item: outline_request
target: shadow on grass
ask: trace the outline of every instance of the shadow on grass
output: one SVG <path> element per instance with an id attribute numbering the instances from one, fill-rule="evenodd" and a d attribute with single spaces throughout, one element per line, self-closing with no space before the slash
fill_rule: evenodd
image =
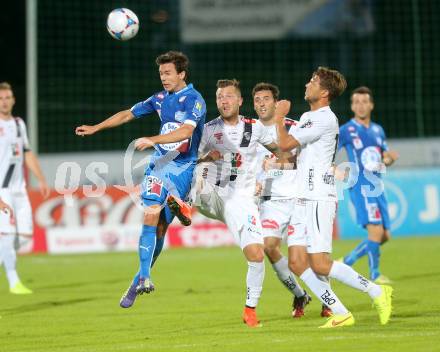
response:
<path id="1" fill-rule="evenodd" d="M 95 297 L 91 298 L 84 298 L 72 299 L 61 301 L 49 301 L 36 303 L 32 304 L 24 305 L 17 307 L 3 310 L 2 313 L 3 316 L 20 314 L 21 313 L 26 313 L 36 311 L 38 311 L 71 305 L 88 302 L 98 300 L 103 298 L 101 297 Z"/>
<path id="2" fill-rule="evenodd" d="M 128 286 L 130 281 L 130 277 L 128 278 L 117 278 L 105 280 L 98 280 L 78 282 L 72 282 L 64 284 L 60 284 L 52 285 L 42 286 L 38 288 L 38 291 L 52 290 L 55 289 L 74 288 L 87 286 L 91 285 L 114 284 L 118 284 L 118 285 L 123 282 L 126 282 Z"/>

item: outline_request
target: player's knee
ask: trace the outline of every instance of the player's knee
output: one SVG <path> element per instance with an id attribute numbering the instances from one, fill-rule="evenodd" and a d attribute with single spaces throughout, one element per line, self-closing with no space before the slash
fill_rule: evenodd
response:
<path id="1" fill-rule="evenodd" d="M 288 263 L 290 271 L 299 276 L 300 275 L 305 271 L 308 266 L 308 265 L 307 261 L 302 258 L 294 257 L 289 259 Z"/>
<path id="2" fill-rule="evenodd" d="M 316 261 L 311 263 L 311 267 L 314 273 L 318 275 L 328 276 L 328 275 L 330 271 L 330 267 L 328 263 L 326 262 L 321 261 L 317 262 Z"/>
<path id="3" fill-rule="evenodd" d="M 273 263 L 277 261 L 281 255 L 280 253 L 280 249 L 276 246 L 270 246 L 272 245 L 266 246 L 265 244 L 264 251 L 264 252 L 271 262 Z"/>

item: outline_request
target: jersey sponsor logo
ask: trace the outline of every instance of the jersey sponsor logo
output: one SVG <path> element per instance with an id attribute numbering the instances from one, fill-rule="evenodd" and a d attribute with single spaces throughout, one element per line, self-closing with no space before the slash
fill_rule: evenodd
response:
<path id="1" fill-rule="evenodd" d="M 165 99 L 164 98 L 164 94 L 163 93 L 159 93 L 159 95 L 158 93 L 156 97 L 161 100 Z"/>
<path id="2" fill-rule="evenodd" d="M 331 295 L 329 291 L 327 289 L 325 292 L 321 297 L 326 305 L 328 306 L 333 305 L 336 301 Z"/>
<path id="3" fill-rule="evenodd" d="M 149 194 L 153 194 L 158 196 L 159 197 L 161 196 L 163 185 L 162 181 L 158 178 L 154 176 L 150 176 L 150 174 L 147 178 L 146 187 L 146 193 Z"/>
<path id="4" fill-rule="evenodd" d="M 221 132 L 217 132 L 219 133 L 214 133 L 215 143 L 218 144 L 223 144 L 223 133 Z"/>
<path id="5" fill-rule="evenodd" d="M 363 144 L 361 139 L 359 137 L 355 137 L 354 139 L 353 137 L 353 145 L 355 148 L 356 149 L 361 149 L 363 148 Z"/>
<path id="6" fill-rule="evenodd" d="M 350 126 L 348 127 L 348 131 L 352 132 L 350 131 L 355 131 L 356 130 L 354 126 Z"/>
<path id="7" fill-rule="evenodd" d="M 382 159 L 380 151 L 380 148 L 375 146 L 371 146 L 364 149 L 361 154 L 361 162 L 365 169 L 369 171 L 380 171 L 382 164 Z"/>
<path id="8" fill-rule="evenodd" d="M 246 141 L 250 141 L 251 137 L 251 133 L 249 132 L 245 132 L 243 133 L 243 137 Z"/>
<path id="9" fill-rule="evenodd" d="M 308 187 L 310 191 L 313 191 L 314 187 L 314 169 L 312 168 L 309 169 L 308 178 Z"/>
<path id="10" fill-rule="evenodd" d="M 292 225 L 288 225 L 287 232 L 287 236 L 291 236 L 294 235 L 295 231 L 295 227 Z"/>
<path id="11" fill-rule="evenodd" d="M 192 111 L 193 116 L 195 116 L 197 118 L 201 116 L 203 107 L 202 103 L 198 101 L 196 101 Z"/>
<path id="12" fill-rule="evenodd" d="M 256 123 L 256 120 L 248 118 L 243 117 L 242 120 L 242 121 L 246 123 L 250 123 L 252 124 Z"/>
<path id="13" fill-rule="evenodd" d="M 164 144 L 160 144 L 161 148 L 167 151 L 178 150 L 182 152 L 186 152 L 188 148 L 189 144 L 189 139 L 180 142 Z M 175 130 L 181 126 L 181 124 L 177 122 L 166 122 L 162 127 L 160 133 L 162 135 L 167 134 Z"/>
<path id="14" fill-rule="evenodd" d="M 279 225 L 275 220 L 271 219 L 266 219 L 262 220 L 262 227 L 266 229 L 273 229 L 277 230 L 279 229 Z"/>
<path id="15" fill-rule="evenodd" d="M 300 127 L 301 128 L 311 128 L 313 126 L 313 122 L 311 120 L 307 120 L 307 121 L 303 123 Z"/>

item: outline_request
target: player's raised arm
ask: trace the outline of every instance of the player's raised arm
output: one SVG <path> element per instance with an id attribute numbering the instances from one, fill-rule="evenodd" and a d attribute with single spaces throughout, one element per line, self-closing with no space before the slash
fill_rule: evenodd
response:
<path id="1" fill-rule="evenodd" d="M 169 133 L 161 135 L 155 135 L 157 136 L 139 138 L 136 142 L 136 148 L 139 150 L 144 150 L 157 144 L 164 144 L 180 142 L 185 140 L 191 137 L 195 128 L 193 125 L 187 124 L 186 123 L 181 126 L 175 130 Z"/>
<path id="2" fill-rule="evenodd" d="M 131 110 L 124 110 L 117 113 L 98 124 L 94 125 L 83 125 L 76 128 L 75 133 L 80 136 L 92 135 L 93 134 L 104 129 L 113 128 L 128 122 L 134 119 L 134 115 Z"/>
<path id="3" fill-rule="evenodd" d="M 284 118 L 288 113 L 290 109 L 291 102 L 287 100 L 280 100 L 277 104 L 275 110 L 274 118 L 277 126 L 277 131 L 279 142 L 279 146 L 280 150 L 286 152 L 291 150 L 299 146 L 301 144 L 291 135 L 289 135 L 284 125 Z"/>

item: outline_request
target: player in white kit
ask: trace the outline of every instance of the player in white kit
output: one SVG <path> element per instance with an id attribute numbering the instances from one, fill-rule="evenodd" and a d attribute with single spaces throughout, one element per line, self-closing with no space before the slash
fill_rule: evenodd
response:
<path id="1" fill-rule="evenodd" d="M 243 314 L 243 320 L 249 327 L 257 327 L 261 326 L 255 311 L 262 289 L 264 277 L 264 261 L 263 238 L 259 214 L 254 195 L 256 180 L 257 165 L 256 150 L 258 144 L 263 145 L 272 152 L 277 152 L 278 148 L 274 140 L 259 121 L 242 117 L 239 113 L 239 109 L 242 104 L 242 99 L 238 80 L 219 80 L 217 84 L 216 101 L 221 116 L 205 124 L 199 151 L 200 158 L 193 188 L 193 204 L 198 206 L 200 212 L 207 217 L 217 219 L 225 223 L 237 242 L 240 246 L 248 262 L 246 304 Z"/>
<path id="2" fill-rule="evenodd" d="M 378 285 L 366 279 L 344 263 L 332 261 L 330 255 L 332 248 L 332 232 L 337 200 L 334 173 L 334 162 L 337 149 L 339 128 L 337 118 L 330 108 L 330 102 L 343 93 L 346 87 L 345 78 L 337 71 L 322 67 L 314 72 L 310 81 L 306 84 L 305 99 L 310 104 L 310 110 L 302 115 L 299 122 L 299 127 L 288 133 L 284 127 L 284 117 L 290 109 L 290 102 L 284 100 L 278 103 L 275 114 L 279 139 L 280 148 L 285 152 L 299 147 L 297 194 L 303 202 L 304 223 L 306 234 L 307 251 L 311 268 L 292 268 L 301 278 L 323 303 L 330 307 L 333 314 L 321 328 L 332 328 L 353 325 L 355 321 L 353 316 L 342 303 L 332 290 L 328 282 L 320 280 L 318 276 L 323 276 L 335 279 L 347 285 L 369 294 L 379 314 L 380 324 L 387 324 L 391 316 L 392 287 L 383 285 Z"/>
<path id="3" fill-rule="evenodd" d="M 15 100 L 11 86 L 4 81 L 0 86 L 0 198 L 12 208 L 13 212 L 9 213 L 0 212 L 0 257 L 5 269 L 11 293 L 16 294 L 29 294 L 33 292 L 22 284 L 16 270 L 16 244 L 30 243 L 33 234 L 32 211 L 26 190 L 23 166 L 26 165 L 37 178 L 39 182 L 40 189 L 45 197 L 50 193 L 37 158 L 30 150 L 25 123 L 21 118 L 13 117 L 12 112 Z M 19 236 L 16 241 L 16 234 Z"/>
<path id="4" fill-rule="evenodd" d="M 279 280 L 294 295 L 292 316 L 298 318 L 303 316 L 305 306 L 311 301 L 311 297 L 301 288 L 294 275 L 289 268 L 288 259 L 281 253 L 281 243 L 284 238 L 289 246 L 305 246 L 304 237 L 298 238 L 299 228 L 295 227 L 299 221 L 294 210 L 296 201 L 294 184 L 296 180 L 296 156 L 293 152 L 283 153 L 284 162 L 281 166 L 280 160 L 262 146 L 258 144 L 257 149 L 260 170 L 257 176 L 257 188 L 256 193 L 260 198 L 260 214 L 262 225 L 264 241 L 264 250 Z M 260 121 L 276 141 L 277 133 L 274 117 L 275 108 L 279 95 L 279 88 L 273 84 L 261 82 L 255 85 L 252 91 L 254 109 L 258 116 Z M 291 119 L 285 118 L 284 123 L 287 132 L 298 123 Z M 294 255 L 293 248 L 291 248 L 289 254 Z"/>

